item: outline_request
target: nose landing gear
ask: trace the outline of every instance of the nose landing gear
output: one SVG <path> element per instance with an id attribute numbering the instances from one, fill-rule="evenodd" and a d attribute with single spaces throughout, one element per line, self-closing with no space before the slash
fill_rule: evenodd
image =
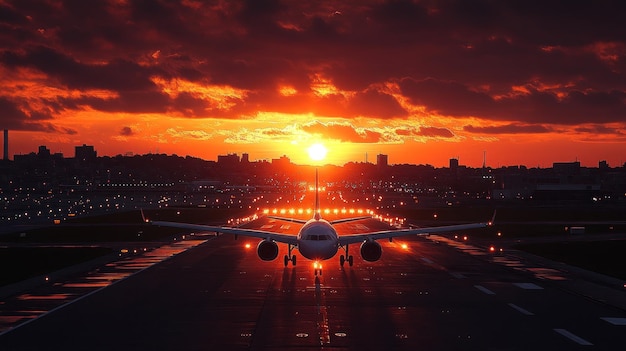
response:
<path id="1" fill-rule="evenodd" d="M 314 272 L 315 276 L 317 276 L 319 271 L 319 273 L 320 277 L 322 274 L 322 264 L 317 261 L 315 261 L 313 265 L 314 267 Z"/>

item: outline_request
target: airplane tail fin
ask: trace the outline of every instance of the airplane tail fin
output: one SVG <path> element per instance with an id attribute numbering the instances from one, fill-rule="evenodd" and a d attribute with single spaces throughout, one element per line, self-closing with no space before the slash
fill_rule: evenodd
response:
<path id="1" fill-rule="evenodd" d="M 319 201 L 319 193 L 318 174 L 318 170 L 316 167 L 315 180 L 315 204 L 314 215 L 314 219 L 319 220 L 321 219 L 321 213 Z"/>

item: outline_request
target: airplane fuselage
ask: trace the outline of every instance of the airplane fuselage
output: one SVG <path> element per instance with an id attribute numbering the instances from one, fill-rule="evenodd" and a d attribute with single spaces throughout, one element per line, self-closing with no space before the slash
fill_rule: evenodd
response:
<path id="1" fill-rule="evenodd" d="M 298 243 L 298 249 L 302 256 L 311 260 L 324 260 L 332 258 L 337 252 L 339 247 L 338 240 L 338 235 L 334 227 L 327 221 L 323 219 L 317 219 L 313 218 L 305 223 L 297 235 Z"/>

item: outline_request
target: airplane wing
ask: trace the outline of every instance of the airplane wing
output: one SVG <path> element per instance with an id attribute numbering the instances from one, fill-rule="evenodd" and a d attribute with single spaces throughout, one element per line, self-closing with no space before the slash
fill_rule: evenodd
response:
<path id="1" fill-rule="evenodd" d="M 368 219 L 372 218 L 372 216 L 360 216 L 362 217 L 347 218 L 330 221 L 329 222 L 329 223 L 335 225 L 333 224 L 343 223 L 361 220 Z M 305 224 L 310 220 L 305 220 L 293 218 L 283 217 L 271 216 L 267 216 L 267 217 L 272 219 L 279 220 L 301 224 Z"/>
<path id="2" fill-rule="evenodd" d="M 372 216 L 360 216 L 362 217 L 357 217 L 340 219 L 331 221 L 328 223 L 333 224 L 343 223 L 361 220 L 368 219 L 372 218 Z"/>
<path id="3" fill-rule="evenodd" d="M 297 223 L 299 224 L 303 224 L 307 223 L 308 220 L 305 220 L 293 218 L 283 217 L 271 216 L 267 216 L 267 218 L 275 219 L 276 220 L 280 220 L 284 221 Z"/>
<path id="4" fill-rule="evenodd" d="M 496 213 L 494 210 L 494 214 L 489 222 L 454 225 L 409 229 L 393 230 L 389 230 L 374 232 L 339 236 L 338 240 L 340 245 L 343 245 L 357 243 L 369 240 L 374 240 L 412 235 L 426 235 L 434 233 L 450 232 L 454 231 L 481 228 L 493 225 Z"/>
<path id="5" fill-rule="evenodd" d="M 223 233 L 257 238 L 295 245 L 297 244 L 297 238 L 295 235 L 275 233 L 267 231 L 247 229 L 243 228 L 225 227 L 203 225 L 195 224 L 174 222 L 158 221 L 152 221 L 144 220 L 144 221 L 153 225 L 186 229 L 192 231 L 205 231 Z"/>

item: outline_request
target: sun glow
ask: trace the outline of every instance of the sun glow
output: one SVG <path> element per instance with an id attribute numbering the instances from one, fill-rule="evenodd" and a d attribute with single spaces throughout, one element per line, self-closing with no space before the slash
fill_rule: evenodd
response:
<path id="1" fill-rule="evenodd" d="M 318 143 L 311 145 L 308 149 L 309 156 L 312 160 L 316 161 L 320 161 L 324 159 L 326 156 L 328 150 L 327 150 L 325 146 L 319 143 Z"/>

